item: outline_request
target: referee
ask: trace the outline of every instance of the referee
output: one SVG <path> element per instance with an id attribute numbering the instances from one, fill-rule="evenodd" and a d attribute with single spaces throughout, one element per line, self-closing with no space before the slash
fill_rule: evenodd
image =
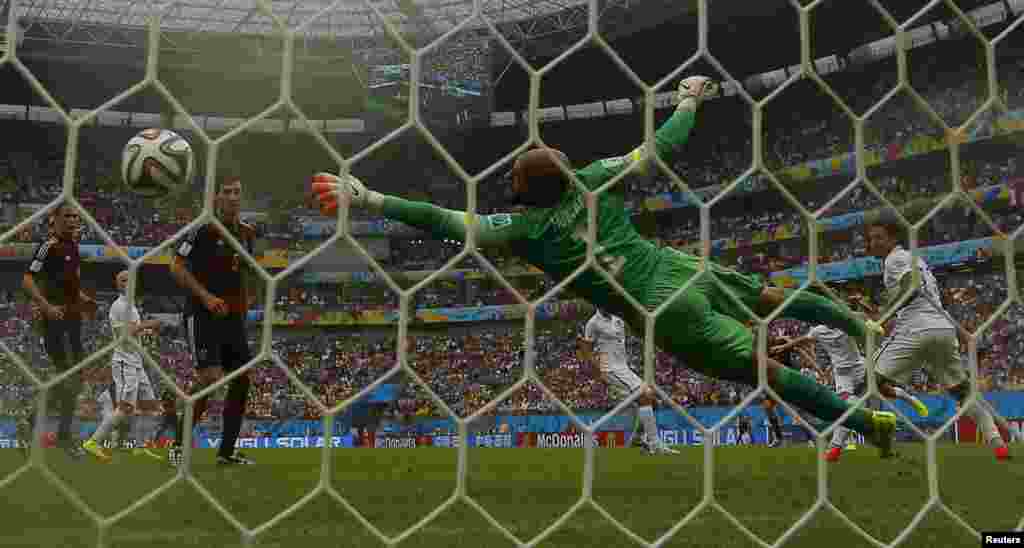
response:
<path id="1" fill-rule="evenodd" d="M 252 360 L 245 331 L 245 321 L 248 310 L 247 265 L 214 224 L 205 224 L 194 229 L 179 246 L 171 267 L 171 273 L 179 285 L 188 290 L 189 298 L 185 314 L 185 320 L 198 377 L 191 390 L 198 392 Z M 216 461 L 219 465 L 254 464 L 235 449 L 247 403 L 250 381 L 247 373 L 230 381 L 223 411 L 223 434 Z M 218 179 L 216 189 L 216 213 L 219 219 L 251 255 L 255 237 L 255 228 L 239 220 L 242 187 L 241 179 L 235 175 Z M 175 444 L 169 452 L 169 459 L 172 465 L 180 464 L 184 424 L 184 413 L 178 423 Z M 207 407 L 207 397 L 196 401 L 193 417 L 195 425 L 200 422 Z"/>
<path id="2" fill-rule="evenodd" d="M 95 301 L 81 290 L 81 276 L 79 248 L 76 237 L 81 221 L 78 213 L 69 203 L 63 203 L 56 208 L 50 221 L 51 229 L 46 240 L 37 247 L 27 270 L 23 276 L 22 286 L 40 312 L 41 317 L 38 324 L 43 336 L 45 350 L 58 373 L 66 371 L 83 360 L 85 356 L 82 340 L 82 318 L 95 309 Z M 56 405 L 59 418 L 58 422 L 57 443 L 74 459 L 84 456 L 84 451 L 73 437 L 71 432 L 78 396 L 82 388 L 81 372 L 77 372 L 53 388 L 54 397 L 51 401 Z"/>

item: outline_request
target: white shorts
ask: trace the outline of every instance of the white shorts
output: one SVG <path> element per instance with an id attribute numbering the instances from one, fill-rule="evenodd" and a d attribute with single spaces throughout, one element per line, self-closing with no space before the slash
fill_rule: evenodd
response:
<path id="1" fill-rule="evenodd" d="M 116 396 L 115 392 L 116 388 L 112 385 L 109 385 L 102 389 L 98 395 L 97 402 L 101 416 L 101 418 L 105 418 L 113 412 L 115 402 L 114 400 Z"/>
<path id="2" fill-rule="evenodd" d="M 642 380 L 636 373 L 631 370 L 625 362 L 611 362 L 602 356 L 599 360 L 600 369 L 614 396 L 621 398 L 626 397 L 630 395 L 641 386 Z"/>
<path id="3" fill-rule="evenodd" d="M 142 367 L 126 363 L 116 359 L 112 364 L 112 374 L 116 390 L 117 404 L 124 403 L 134 405 L 139 401 L 152 401 L 156 399 L 150 380 Z"/>
<path id="4" fill-rule="evenodd" d="M 855 396 L 860 396 L 865 392 L 866 386 L 866 372 L 863 366 L 846 368 L 834 369 L 833 374 L 835 382 L 835 389 L 837 394 L 849 394 Z"/>
<path id="5" fill-rule="evenodd" d="M 895 333 L 883 343 L 876 356 L 876 372 L 887 380 L 900 384 L 909 384 L 914 371 L 919 368 L 924 368 L 934 382 L 948 386 L 960 385 L 968 378 L 967 372 L 962 364 L 959 349 L 959 342 L 956 331 L 951 328 L 937 328 L 908 333 Z"/>

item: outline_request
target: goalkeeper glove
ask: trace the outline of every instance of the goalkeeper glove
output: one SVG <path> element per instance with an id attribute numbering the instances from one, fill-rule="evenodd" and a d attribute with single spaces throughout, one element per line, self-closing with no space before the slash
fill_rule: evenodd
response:
<path id="1" fill-rule="evenodd" d="M 327 215 L 332 215 L 336 213 L 339 199 L 347 199 L 352 206 L 378 212 L 382 209 L 384 195 L 366 188 L 364 184 L 352 175 L 348 175 L 344 178 L 328 173 L 319 173 L 312 178 L 312 189 L 315 194 L 322 214 Z"/>
<path id="2" fill-rule="evenodd" d="M 719 88 L 718 83 L 705 76 L 691 76 L 680 81 L 676 97 L 678 103 L 677 110 L 687 109 L 688 110 L 695 110 L 704 99 L 717 95 Z"/>

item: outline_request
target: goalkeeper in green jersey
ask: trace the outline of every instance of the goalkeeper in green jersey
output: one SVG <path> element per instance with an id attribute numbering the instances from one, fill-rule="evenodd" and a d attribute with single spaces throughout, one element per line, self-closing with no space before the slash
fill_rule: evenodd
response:
<path id="1" fill-rule="evenodd" d="M 314 176 L 313 189 L 325 214 L 334 212 L 340 201 L 432 233 L 435 237 L 465 241 L 468 230 L 476 231 L 476 244 L 482 247 L 503 245 L 559 282 L 576 273 L 586 263 L 588 218 L 585 194 L 562 173 L 553 158 L 557 155 L 563 165 L 569 165 L 564 153 L 551 149 L 535 149 L 521 154 L 514 164 L 506 191 L 511 203 L 527 207 L 523 213 L 502 213 L 483 216 L 445 209 L 426 203 L 409 201 L 369 190 L 357 178 L 322 174 Z M 689 367 L 719 379 L 757 385 L 757 366 L 753 333 L 741 322 L 749 317 L 726 292 L 731 292 L 750 309 L 765 314 L 786 301 L 790 291 L 765 285 L 759 277 L 748 276 L 710 262 L 705 266 L 711 272 L 699 278 L 660 313 L 655 325 L 655 342 L 660 348 L 675 355 Z M 596 259 L 633 299 L 653 311 L 704 268 L 703 258 L 659 246 L 642 238 L 632 225 L 623 194 L 612 189 L 597 196 Z M 819 383 L 768 359 L 768 383 L 782 398 L 825 421 L 834 421 L 849 409 L 849 405 Z M 679 103 L 673 115 L 655 133 L 655 149 L 660 158 L 672 162 L 687 140 L 702 100 L 717 93 L 718 85 L 706 77 L 694 76 L 681 81 L 677 96 Z M 787 317 L 837 328 L 860 340 L 866 337 L 868 328 L 879 332 L 877 324 L 860 319 L 844 304 L 804 291 L 784 310 Z M 566 288 L 598 307 L 624 319 L 636 331 L 644 330 L 644 317 L 594 268 L 579 271 Z M 891 442 L 896 422 L 894 414 L 857 409 L 842 424 L 861 433 L 880 448 L 883 456 L 891 456 Z M 624 156 L 596 161 L 572 173 L 591 192 L 643 159 L 641 146 Z"/>

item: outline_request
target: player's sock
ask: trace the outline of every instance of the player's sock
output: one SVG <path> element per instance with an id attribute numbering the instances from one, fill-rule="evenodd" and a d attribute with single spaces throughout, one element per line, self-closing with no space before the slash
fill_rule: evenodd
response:
<path id="1" fill-rule="evenodd" d="M 810 323 L 820 323 L 838 329 L 859 340 L 865 339 L 867 332 L 864 321 L 857 317 L 851 309 L 828 298 L 803 290 L 788 306 L 783 313 L 785 317 L 804 321 Z M 794 290 L 786 290 L 787 298 L 792 294 Z"/>
<path id="2" fill-rule="evenodd" d="M 776 443 L 781 443 L 783 439 L 783 433 L 781 425 L 781 420 L 779 416 L 775 411 L 768 412 L 768 417 L 772 432 L 775 437 Z"/>
<path id="3" fill-rule="evenodd" d="M 627 418 L 631 416 L 633 420 L 631 421 L 632 423 L 631 431 L 625 439 L 624 438 L 625 447 L 633 447 L 640 427 L 640 422 L 637 407 L 632 404 L 625 413 Z"/>
<path id="4" fill-rule="evenodd" d="M 979 431 L 983 436 L 986 442 L 991 445 L 1002 445 L 1003 441 L 1000 433 L 996 425 L 993 417 L 984 406 L 977 402 L 966 412 L 975 420 Z"/>
<path id="5" fill-rule="evenodd" d="M 905 402 L 915 409 L 915 411 L 927 417 L 928 409 L 919 399 L 902 388 L 898 386 L 892 385 L 890 389 L 894 397 Z"/>
<path id="6" fill-rule="evenodd" d="M 218 456 L 231 457 L 234 453 L 236 443 L 240 433 L 249 390 L 249 381 L 247 376 L 243 375 L 234 379 L 230 384 L 226 398 L 223 413 L 223 437 L 221 445 L 218 451 Z"/>
<path id="7" fill-rule="evenodd" d="M 647 441 L 650 446 L 655 446 L 659 441 L 656 420 L 652 406 L 649 405 L 640 407 L 637 412 L 638 417 L 644 428 Z"/>
<path id="8" fill-rule="evenodd" d="M 207 408 L 208 402 L 208 397 L 203 397 L 195 402 L 193 412 L 193 428 L 200 423 Z M 185 419 L 185 413 L 182 413 L 179 418 L 178 416 L 175 439 L 175 444 L 180 447 L 183 443 L 185 427 L 184 423 Z"/>
<path id="9" fill-rule="evenodd" d="M 144 431 L 145 424 L 141 417 L 137 415 L 134 415 L 129 419 L 130 423 L 130 431 L 129 438 L 134 444 L 133 449 L 143 448 L 146 437 Z"/>
<path id="10" fill-rule="evenodd" d="M 776 370 L 776 386 L 773 387 L 783 399 L 812 414 L 817 418 L 830 423 L 840 417 L 849 408 L 849 404 L 829 389 L 797 371 L 785 367 L 781 367 Z M 844 426 L 865 434 L 871 433 L 871 412 L 859 408 L 844 421 Z"/>
<path id="11" fill-rule="evenodd" d="M 156 444 L 165 432 L 167 428 L 164 423 L 160 423 L 153 432 L 151 438 L 154 444 Z"/>
<path id="12" fill-rule="evenodd" d="M 842 426 L 839 426 L 834 430 L 830 445 L 832 447 L 837 447 L 841 449 L 845 447 L 848 439 L 849 439 L 852 433 L 849 429 Z"/>
<path id="13" fill-rule="evenodd" d="M 90 439 L 98 443 L 100 443 L 106 439 L 112 430 L 125 416 L 119 408 L 112 413 L 106 416 Z"/>
<path id="14" fill-rule="evenodd" d="M 1020 427 L 1017 423 L 1011 422 L 1008 421 L 1007 428 L 1010 435 L 1010 443 L 1017 443 L 1022 441 L 1022 433 Z"/>
<path id="15" fill-rule="evenodd" d="M 57 437 L 58 442 L 65 444 L 70 443 L 72 438 L 71 434 L 74 417 L 75 407 L 77 403 L 76 397 L 77 393 L 70 387 L 64 387 L 62 382 L 62 389 L 56 390 L 58 401 L 58 409 L 59 413 Z"/>

